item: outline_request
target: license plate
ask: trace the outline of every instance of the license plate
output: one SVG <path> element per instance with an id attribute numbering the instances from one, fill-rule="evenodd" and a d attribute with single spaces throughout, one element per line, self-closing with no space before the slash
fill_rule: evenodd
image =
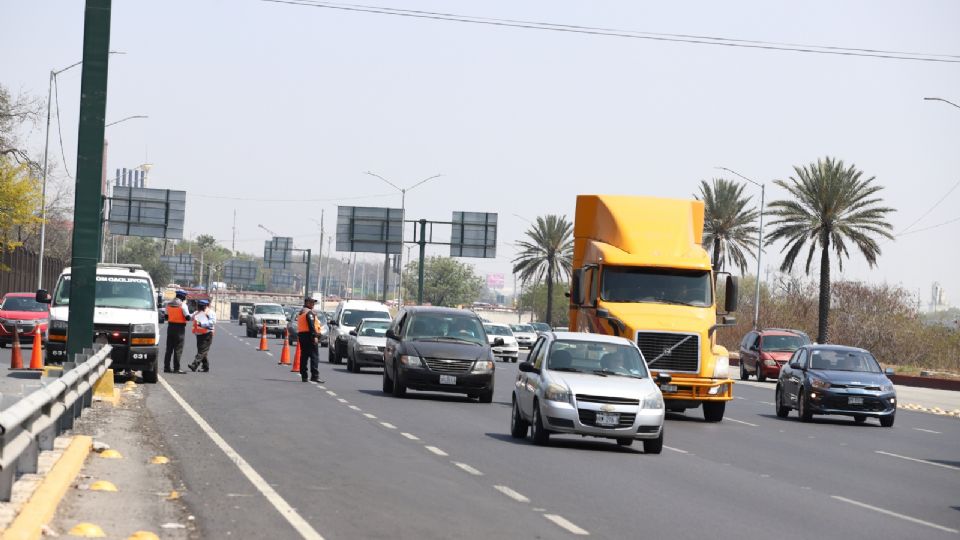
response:
<path id="1" fill-rule="evenodd" d="M 665 384 L 660 386 L 662 392 L 673 393 L 677 392 L 677 385 L 669 384 Z"/>
<path id="2" fill-rule="evenodd" d="M 848 404 L 855 405 L 862 405 L 863 403 L 863 397 L 849 397 L 848 400 Z"/>
<path id="3" fill-rule="evenodd" d="M 599 426 L 614 426 L 618 425 L 619 421 L 619 413 L 607 413 L 599 412 L 596 413 L 595 424 Z"/>
<path id="4" fill-rule="evenodd" d="M 455 385 L 456 383 L 456 378 L 455 376 L 445 375 L 440 375 L 440 376 L 439 380 L 440 384 Z"/>

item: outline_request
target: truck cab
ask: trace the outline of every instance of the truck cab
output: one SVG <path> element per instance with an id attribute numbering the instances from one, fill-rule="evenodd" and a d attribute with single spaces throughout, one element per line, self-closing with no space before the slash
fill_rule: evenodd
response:
<path id="1" fill-rule="evenodd" d="M 668 411 L 677 412 L 702 406 L 705 420 L 712 422 L 722 421 L 726 402 L 732 399 L 733 382 L 729 377 L 729 351 L 716 342 L 716 328 L 735 323 L 730 313 L 737 308 L 737 279 L 724 273 L 713 273 L 710 258 L 702 246 L 704 207 L 702 201 L 630 196 L 579 195 L 577 201 L 574 235 L 573 272 L 570 295 L 570 320 L 572 330 L 623 336 L 636 342 L 653 374 L 670 373 L 672 381 L 661 388 Z M 717 293 L 725 295 L 724 309 L 718 310 Z"/>

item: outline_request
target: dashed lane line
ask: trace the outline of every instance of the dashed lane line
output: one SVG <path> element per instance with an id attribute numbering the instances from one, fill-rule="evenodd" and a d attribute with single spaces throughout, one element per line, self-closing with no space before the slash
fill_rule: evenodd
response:
<path id="1" fill-rule="evenodd" d="M 888 456 L 910 461 L 921 463 L 929 465 L 957 471 L 960 471 L 960 467 L 945 464 L 921 459 L 887 452 L 883 451 L 875 451 L 875 453 Z"/>
<path id="2" fill-rule="evenodd" d="M 358 406 L 354 405 L 349 405 L 349 408 L 352 410 L 357 411 L 361 411 L 361 410 Z"/>
<path id="3" fill-rule="evenodd" d="M 384 427 L 388 429 L 397 429 L 396 426 L 390 423 L 386 422 L 380 422 L 380 424 Z"/>
<path id="4" fill-rule="evenodd" d="M 415 435 L 406 432 L 402 432 L 401 435 L 406 438 L 410 440 L 420 440 L 420 438 Z"/>
<path id="5" fill-rule="evenodd" d="M 426 449 L 432 453 L 433 453 L 439 456 L 444 457 L 448 456 L 448 454 L 444 451 L 434 446 L 425 446 Z"/>
<path id="6" fill-rule="evenodd" d="M 574 535 L 582 535 L 584 536 L 589 535 L 589 532 L 574 524 L 561 516 L 554 514 L 544 514 L 545 518 Z"/>
<path id="7" fill-rule="evenodd" d="M 773 402 L 764 401 L 760 401 L 758 402 L 765 405 L 774 406 L 775 406 L 775 403 Z"/>
<path id="8" fill-rule="evenodd" d="M 506 486 L 500 485 L 495 485 L 494 488 L 498 491 L 510 498 L 518 502 L 523 503 L 529 503 L 530 499 L 514 490 Z"/>
<path id="9" fill-rule="evenodd" d="M 212 428 L 164 379 L 160 378 L 159 382 L 169 392 L 171 396 L 209 437 L 240 470 L 243 474 L 254 486 L 274 507 L 299 534 L 303 538 L 309 540 L 324 540 L 322 536 L 290 505 L 285 501 L 263 477 Z"/>
<path id="10" fill-rule="evenodd" d="M 683 454 L 687 454 L 690 452 L 681 449 L 664 445 L 664 449 L 665 448 L 674 452 L 680 453 Z"/>
<path id="11" fill-rule="evenodd" d="M 347 400 L 343 398 L 338 398 L 337 401 L 344 404 L 349 403 L 348 400 Z"/>
<path id="12" fill-rule="evenodd" d="M 374 415 L 369 413 L 364 413 L 364 416 L 368 418 L 369 419 L 374 419 L 378 418 Z"/>
<path id="13" fill-rule="evenodd" d="M 465 463 L 457 462 L 452 462 L 455 466 L 468 473 L 475 476 L 481 476 L 484 474 L 475 468 Z"/>
<path id="14" fill-rule="evenodd" d="M 841 496 L 831 495 L 831 498 L 880 513 L 903 520 L 954 534 L 960 534 L 960 530 L 946 527 L 909 516 L 888 510 L 850 499 Z"/>
<path id="15" fill-rule="evenodd" d="M 327 389 L 326 393 L 331 396 L 334 397 L 338 395 L 335 392 L 328 390 Z"/>
<path id="16" fill-rule="evenodd" d="M 728 416 L 724 418 L 729 421 L 737 423 L 754 427 L 758 427 L 758 425 L 752 423 L 739 420 L 738 420 Z"/>
<path id="17" fill-rule="evenodd" d="M 942 432 L 927 429 L 921 428 L 912 428 L 915 430 L 928 433 L 935 434 L 942 434 Z"/>

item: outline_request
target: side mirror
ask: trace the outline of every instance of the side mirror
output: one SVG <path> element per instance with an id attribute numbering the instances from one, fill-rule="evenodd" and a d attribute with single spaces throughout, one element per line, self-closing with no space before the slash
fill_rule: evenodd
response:
<path id="1" fill-rule="evenodd" d="M 572 272 L 571 277 L 571 288 L 568 296 L 573 304 L 578 305 L 582 305 L 581 285 L 583 273 L 583 269 L 577 269 Z"/>
<path id="2" fill-rule="evenodd" d="M 749 350 L 754 351 L 759 351 L 759 346 L 755 344 L 754 344 L 752 345 L 751 345 Z"/>
<path id="3" fill-rule="evenodd" d="M 505 343 L 503 339 L 504 338 L 498 337 L 494 339 L 493 346 L 503 346 Z"/>
<path id="4" fill-rule="evenodd" d="M 349 335 L 354 336 L 358 336 L 358 334 L 356 330 L 351 330 L 349 333 Z"/>
<path id="5" fill-rule="evenodd" d="M 735 312 L 738 306 L 739 297 L 738 292 L 739 281 L 737 277 L 727 275 L 725 291 L 726 291 L 725 306 L 725 312 L 730 313 Z"/>
<path id="6" fill-rule="evenodd" d="M 337 321 L 333 320 L 329 320 L 327 324 L 333 326 L 338 326 L 338 325 Z"/>
<path id="7" fill-rule="evenodd" d="M 51 296 L 49 292 L 43 289 L 36 290 L 35 299 L 36 303 L 42 303 L 47 304 L 51 303 Z"/>
<path id="8" fill-rule="evenodd" d="M 538 373 L 541 371 L 535 367 L 532 362 L 526 361 L 519 364 L 518 367 L 519 371 L 523 372 L 532 373 Z"/>
<path id="9" fill-rule="evenodd" d="M 385 333 L 386 338 L 390 339 L 399 340 L 399 337 L 392 329 L 388 329 Z"/>
<path id="10" fill-rule="evenodd" d="M 894 368 L 887 368 L 884 370 L 884 374 L 888 376 L 894 375 L 896 373 L 895 372 Z"/>
<path id="11" fill-rule="evenodd" d="M 798 362 L 793 362 L 789 364 L 789 365 L 791 369 L 796 369 L 798 370 L 802 368 Z"/>
<path id="12" fill-rule="evenodd" d="M 672 380 L 672 375 L 668 373 L 658 373 L 656 380 L 657 384 L 660 385 L 669 384 Z"/>

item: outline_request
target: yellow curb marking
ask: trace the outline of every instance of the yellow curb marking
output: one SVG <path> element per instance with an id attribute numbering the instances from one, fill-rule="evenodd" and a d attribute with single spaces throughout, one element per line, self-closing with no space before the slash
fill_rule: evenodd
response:
<path id="1" fill-rule="evenodd" d="M 103 451 L 99 454 L 101 458 L 108 459 L 123 459 L 123 455 L 116 450 L 112 449 L 108 449 Z"/>
<path id="2" fill-rule="evenodd" d="M 84 522 L 76 525 L 67 533 L 72 536 L 90 538 L 102 538 L 107 536 L 102 529 L 95 524 Z"/>
<path id="3" fill-rule="evenodd" d="M 90 485 L 90 490 L 94 491 L 117 492 L 118 490 L 116 486 L 112 483 L 108 481 L 104 480 L 100 480 L 95 482 Z"/>
<path id="4" fill-rule="evenodd" d="M 127 540 L 159 540 L 159 537 L 155 534 L 151 532 L 147 531 L 135 531 Z"/>
<path id="5" fill-rule="evenodd" d="M 174 490 L 170 492 L 170 493 L 166 498 L 166 500 L 175 500 L 180 498 L 180 494 L 175 490 Z"/>
<path id="6" fill-rule="evenodd" d="M 153 464 L 165 464 L 169 463 L 169 459 L 167 457 L 163 456 L 156 456 L 151 459 L 150 463 Z"/>

